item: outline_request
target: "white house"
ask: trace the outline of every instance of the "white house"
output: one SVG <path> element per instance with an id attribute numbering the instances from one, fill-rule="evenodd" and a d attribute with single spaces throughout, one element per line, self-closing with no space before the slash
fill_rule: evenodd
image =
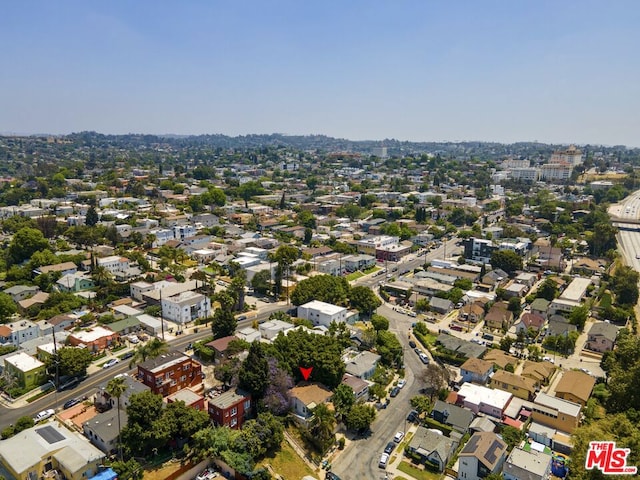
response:
<path id="1" fill-rule="evenodd" d="M 130 284 L 130 295 L 135 299 L 139 301 L 144 301 L 142 295 L 145 291 L 146 292 L 154 290 L 154 285 L 150 283 L 144 281 L 135 282 Z"/>
<path id="2" fill-rule="evenodd" d="M 347 310 L 346 308 L 315 300 L 312 301 L 298 307 L 298 317 L 311 321 L 315 326 L 322 325 L 328 328 L 332 321 L 341 322 L 346 322 Z"/>
<path id="3" fill-rule="evenodd" d="M 98 258 L 97 257 L 96 262 L 99 267 L 103 267 L 113 275 L 117 273 L 124 272 L 129 269 L 130 265 L 129 259 L 125 257 L 115 256 L 106 256 L 108 257 Z"/>
<path id="4" fill-rule="evenodd" d="M 499 419 L 501 419 L 506 408 L 509 404 L 512 398 L 512 394 L 497 389 L 493 389 L 478 385 L 469 383 L 464 383 L 461 387 L 458 393 L 458 397 L 463 399 L 463 406 L 477 414 L 481 412 Z"/>
<path id="5" fill-rule="evenodd" d="M 39 325 L 29 320 L 24 319 L 8 324 L 4 324 L 0 334 L 0 343 L 5 344 L 10 343 L 18 348 L 24 342 L 38 337 L 40 333 Z"/>
<path id="6" fill-rule="evenodd" d="M 290 329 L 294 328 L 294 325 L 280 320 L 271 320 L 263 323 L 259 325 L 259 330 L 261 338 L 271 341 L 281 332 L 285 332 Z"/>
<path id="7" fill-rule="evenodd" d="M 503 476 L 504 480 L 549 480 L 551 472 L 551 455 L 531 449 L 531 451 L 526 451 L 519 448 L 514 448 L 504 464 L 503 471 Z"/>
<path id="8" fill-rule="evenodd" d="M 187 323 L 199 318 L 205 318 L 211 311 L 211 305 L 210 300 L 207 296 L 191 291 L 187 291 L 168 297 L 162 297 L 162 310 L 164 318 L 170 321 L 181 324 Z"/>

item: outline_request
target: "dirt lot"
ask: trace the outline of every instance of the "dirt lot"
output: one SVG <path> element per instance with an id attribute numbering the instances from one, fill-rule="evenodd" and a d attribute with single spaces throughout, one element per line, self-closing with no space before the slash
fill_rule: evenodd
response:
<path id="1" fill-rule="evenodd" d="M 144 480 L 165 480 L 173 477 L 171 476 L 181 471 L 185 471 L 192 467 L 189 463 L 183 466 L 178 460 L 173 462 L 168 462 L 159 468 L 149 471 L 144 471 Z"/>

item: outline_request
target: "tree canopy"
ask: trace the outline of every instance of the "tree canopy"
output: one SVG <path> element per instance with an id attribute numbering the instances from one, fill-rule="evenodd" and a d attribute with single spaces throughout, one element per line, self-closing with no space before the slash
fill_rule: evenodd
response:
<path id="1" fill-rule="evenodd" d="M 490 259 L 490 263 L 494 269 L 500 268 L 509 274 L 511 274 L 518 270 L 521 270 L 523 266 L 522 258 L 515 252 L 511 250 L 498 250 L 493 252 Z"/>
<path id="2" fill-rule="evenodd" d="M 381 305 L 381 301 L 375 294 L 371 288 L 361 286 L 357 286 L 350 289 L 349 298 L 350 305 L 361 313 L 369 316 Z"/>
<path id="3" fill-rule="evenodd" d="M 17 231 L 14 235 L 9 245 L 7 253 L 7 258 L 10 264 L 18 264 L 26 260 L 29 260 L 33 253 L 47 249 L 49 247 L 49 243 L 40 230 L 35 228 L 25 227 Z"/>
<path id="4" fill-rule="evenodd" d="M 350 290 L 349 284 L 345 278 L 328 275 L 317 275 L 301 281 L 297 285 L 291 296 L 291 302 L 295 305 L 302 305 L 311 301 L 316 300 L 337 305 L 346 305 Z"/>
<path id="5" fill-rule="evenodd" d="M 342 349 L 337 339 L 332 337 L 313 334 L 300 330 L 295 330 L 287 333 L 287 335 L 281 334 L 275 338 L 269 351 L 289 373 L 296 380 L 303 380 L 298 367 L 314 367 L 311 376 L 312 380 L 325 384 L 330 388 L 336 387 L 341 381 L 345 370 L 345 366 L 342 360 Z"/>

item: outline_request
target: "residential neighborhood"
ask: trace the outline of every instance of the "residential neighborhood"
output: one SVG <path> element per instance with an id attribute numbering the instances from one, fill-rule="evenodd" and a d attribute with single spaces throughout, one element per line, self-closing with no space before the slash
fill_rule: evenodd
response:
<path id="1" fill-rule="evenodd" d="M 389 477 L 479 479 L 495 475 L 508 479 L 580 478 L 592 426 L 631 421 L 624 412 L 638 405 L 631 378 L 639 346 L 635 308 L 638 300 L 635 223 L 640 216 L 640 192 L 633 192 L 636 172 L 630 159 L 610 149 L 583 151 L 576 146 L 512 147 L 497 155 L 483 145 L 467 155 L 441 144 L 406 152 L 392 145 L 379 157 L 366 142 L 338 151 L 331 142 L 276 147 L 241 145 L 225 148 L 193 144 L 188 152 L 181 143 L 166 138 L 108 137 L 90 133 L 60 137 L 0 137 L 0 155 L 8 158 L 0 180 L 3 254 L 0 266 L 1 474 L 6 478 L 140 478 L 153 470 L 155 459 L 173 459 L 185 479 L 216 471 L 228 478 L 285 478 L 277 469 L 300 472 L 299 478 L 372 478 L 380 472 Z M 14 455 L 27 444 L 40 445 L 27 456 Z M 37 165 L 23 160 L 37 150 L 42 159 Z"/>

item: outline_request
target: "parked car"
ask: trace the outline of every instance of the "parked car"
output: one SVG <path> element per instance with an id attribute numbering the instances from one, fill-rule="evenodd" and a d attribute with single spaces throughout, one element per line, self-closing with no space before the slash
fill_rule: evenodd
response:
<path id="1" fill-rule="evenodd" d="M 457 331 L 461 332 L 463 329 L 463 327 L 459 325 L 450 325 L 451 330 Z"/>
<path id="2" fill-rule="evenodd" d="M 64 382 L 60 382 L 60 383 L 58 387 L 58 391 L 62 391 L 73 388 L 80 382 L 80 378 L 78 377 L 73 377 L 73 378 L 65 380 Z"/>
<path id="3" fill-rule="evenodd" d="M 395 448 L 396 444 L 395 443 L 391 441 L 390 443 L 389 441 L 384 450 L 384 453 L 389 454 L 391 454 Z"/>
<path id="4" fill-rule="evenodd" d="M 395 435 L 393 440 L 397 443 L 400 443 L 404 437 L 404 435 L 405 435 L 403 431 L 398 431 Z"/>
<path id="5" fill-rule="evenodd" d="M 406 380 L 404 379 L 400 379 L 398 382 L 397 387 L 401 389 L 406 385 Z"/>
<path id="6" fill-rule="evenodd" d="M 423 364 L 429 364 L 429 359 L 427 355 L 421 352 L 419 355 L 419 357 Z"/>
<path id="7" fill-rule="evenodd" d="M 325 480 L 341 480 L 339 476 L 332 472 L 327 472 L 325 478 Z"/>
<path id="8" fill-rule="evenodd" d="M 105 369 L 109 368 L 119 363 L 119 359 L 117 358 L 112 358 L 104 364 L 102 368 Z"/>
<path id="9" fill-rule="evenodd" d="M 494 340 L 494 336 L 486 333 L 482 335 L 482 337 L 483 339 L 492 341 Z"/>
<path id="10" fill-rule="evenodd" d="M 411 410 L 407 417 L 407 421 L 411 422 L 415 422 L 419 418 L 419 414 L 417 410 Z"/>
<path id="11" fill-rule="evenodd" d="M 395 397 L 399 394 L 400 390 L 400 388 L 396 386 L 396 387 L 393 388 L 390 393 L 390 397 Z"/>
<path id="12" fill-rule="evenodd" d="M 139 339 L 136 335 L 132 334 L 133 335 L 129 335 L 128 338 L 129 342 L 133 344 L 138 344 L 140 340 Z"/>
<path id="13" fill-rule="evenodd" d="M 386 453 L 382 453 L 382 454 L 379 461 L 378 467 L 381 468 L 386 468 L 389 457 L 390 456 Z"/>
<path id="14" fill-rule="evenodd" d="M 77 398 L 73 398 L 64 403 L 63 408 L 63 409 L 67 409 L 72 407 L 80 403 L 81 401 L 81 400 Z"/>
<path id="15" fill-rule="evenodd" d="M 416 344 L 412 339 L 410 342 L 409 340 L 409 346 L 412 348 L 416 348 L 417 345 Z"/>
<path id="16" fill-rule="evenodd" d="M 120 358 L 124 359 L 128 359 L 133 357 L 135 353 L 135 352 L 131 350 L 127 352 Z"/>
<path id="17" fill-rule="evenodd" d="M 55 411 L 52 409 L 48 409 L 40 412 L 33 418 L 34 423 L 38 423 L 39 422 L 47 419 L 55 415 Z"/>

